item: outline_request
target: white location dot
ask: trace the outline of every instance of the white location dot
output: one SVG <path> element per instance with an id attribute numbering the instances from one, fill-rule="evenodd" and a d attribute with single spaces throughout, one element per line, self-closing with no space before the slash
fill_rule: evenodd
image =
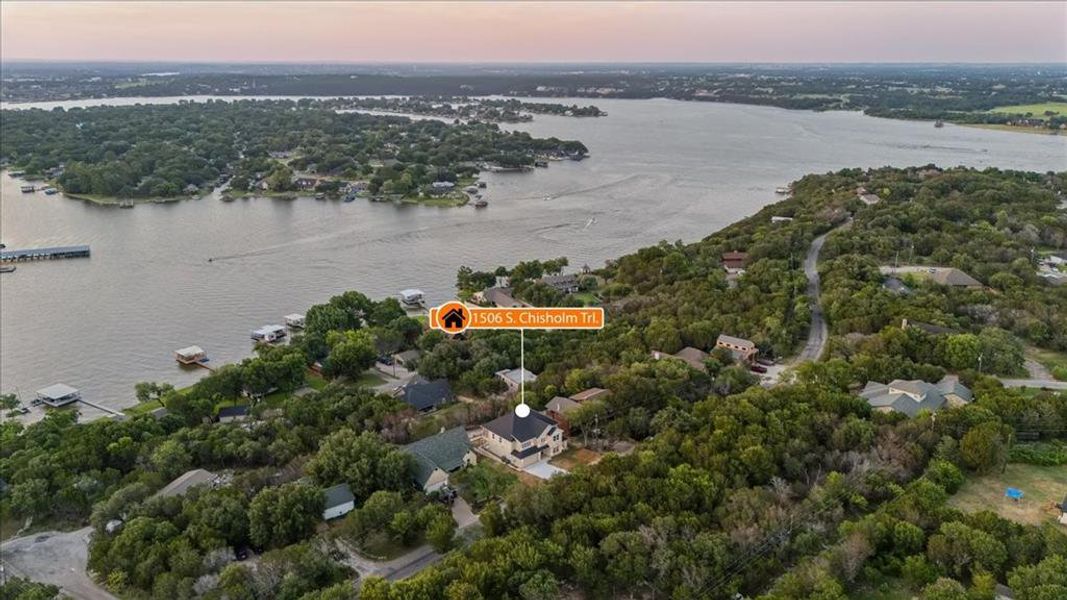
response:
<path id="1" fill-rule="evenodd" d="M 524 403 L 516 405 L 514 410 L 516 415 L 521 418 L 529 416 L 531 410 L 529 406 Z"/>

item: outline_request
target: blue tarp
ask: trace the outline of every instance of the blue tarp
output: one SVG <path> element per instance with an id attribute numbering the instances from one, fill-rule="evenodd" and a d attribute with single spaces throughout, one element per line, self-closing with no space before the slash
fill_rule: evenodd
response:
<path id="1" fill-rule="evenodd" d="M 1008 487 L 1005 492 L 1005 496 L 1012 499 L 1017 500 L 1021 499 L 1024 495 L 1023 491 L 1016 488 Z"/>

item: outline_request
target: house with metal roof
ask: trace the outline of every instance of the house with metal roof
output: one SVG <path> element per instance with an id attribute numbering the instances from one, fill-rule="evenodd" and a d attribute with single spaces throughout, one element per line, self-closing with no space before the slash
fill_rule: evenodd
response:
<path id="1" fill-rule="evenodd" d="M 323 520 L 330 520 L 344 515 L 355 509 L 355 499 L 348 484 L 342 483 L 323 490 L 325 498 L 323 514 L 322 513 Z"/>
<path id="2" fill-rule="evenodd" d="M 511 392 L 519 391 L 521 383 L 530 384 L 536 381 L 537 375 L 526 369 L 515 368 L 517 369 L 506 369 L 496 372 L 495 376 L 503 381 Z"/>
<path id="3" fill-rule="evenodd" d="M 484 442 L 482 447 L 492 455 L 505 463 L 519 468 L 523 468 L 561 453 L 566 449 L 567 443 L 562 430 L 553 419 L 537 411 L 532 411 L 525 417 L 519 417 L 513 410 L 483 425 L 479 433 Z"/>
<path id="4" fill-rule="evenodd" d="M 936 384 L 918 380 L 895 380 L 887 384 L 873 381 L 869 381 L 859 395 L 865 399 L 874 410 L 881 412 L 900 412 L 912 417 L 923 411 L 935 412 L 947 406 L 952 407 L 968 404 L 972 399 L 972 392 L 958 381 L 958 377 L 947 375 Z"/>
<path id="5" fill-rule="evenodd" d="M 53 407 L 61 407 L 78 401 L 81 399 L 79 390 L 65 384 L 58 383 L 36 391 L 37 399 L 47 405 Z"/>
<path id="6" fill-rule="evenodd" d="M 447 379 L 440 379 L 428 381 L 420 377 L 416 377 L 400 388 L 398 395 L 408 404 L 420 412 L 430 412 L 445 404 L 451 403 L 454 399 L 454 395 Z"/>
<path id="7" fill-rule="evenodd" d="M 412 477 L 416 484 L 427 493 L 437 490 L 448 482 L 449 474 L 476 463 L 477 455 L 473 450 L 466 431 L 463 426 L 458 426 L 404 446 L 402 450 L 412 455 Z"/>

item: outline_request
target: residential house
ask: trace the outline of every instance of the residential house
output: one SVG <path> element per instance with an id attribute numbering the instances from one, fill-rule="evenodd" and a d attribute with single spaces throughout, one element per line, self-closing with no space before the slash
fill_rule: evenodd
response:
<path id="1" fill-rule="evenodd" d="M 453 182 L 447 181 L 435 181 L 428 187 L 427 192 L 433 195 L 437 195 L 446 194 L 450 192 L 454 189 L 455 185 Z"/>
<path id="2" fill-rule="evenodd" d="M 580 403 L 566 397 L 556 396 L 546 404 L 545 411 L 547 416 L 553 419 L 568 437 L 571 433 L 571 425 L 567 416 L 576 411 L 581 407 Z"/>
<path id="3" fill-rule="evenodd" d="M 214 486 L 219 479 L 217 475 L 203 469 L 193 469 L 181 475 L 153 495 L 156 497 L 176 497 L 185 495 L 192 487 L 203 485 L 210 486 Z"/>
<path id="4" fill-rule="evenodd" d="M 984 287 L 981 283 L 963 271 L 952 267 L 936 267 L 912 265 L 908 266 L 880 266 L 880 272 L 885 275 L 891 275 L 895 276 L 909 274 L 919 277 L 926 278 L 940 285 L 975 289 Z"/>
<path id="5" fill-rule="evenodd" d="M 732 251 L 722 254 L 721 263 L 728 274 L 739 274 L 743 273 L 749 257 L 746 252 Z"/>
<path id="6" fill-rule="evenodd" d="M 160 407 L 148 412 L 156 421 L 160 420 L 169 415 L 169 410 L 165 407 Z"/>
<path id="7" fill-rule="evenodd" d="M 416 349 L 410 349 L 393 355 L 394 362 L 399 365 L 410 370 L 414 368 L 418 360 L 421 356 L 421 352 Z"/>
<path id="8" fill-rule="evenodd" d="M 441 406 L 454 401 L 454 396 L 447 379 L 440 379 L 428 381 L 420 377 L 416 377 L 400 388 L 398 395 L 408 404 L 420 412 L 424 413 L 431 412 Z"/>
<path id="9" fill-rule="evenodd" d="M 514 298 L 511 294 L 511 289 L 507 287 L 493 287 L 485 289 L 482 293 L 482 297 L 485 303 L 494 306 L 504 308 L 519 308 L 527 306 L 527 304 Z"/>
<path id="10" fill-rule="evenodd" d="M 858 197 L 865 205 L 870 206 L 877 204 L 882 200 L 878 195 L 871 193 L 863 193 L 858 195 Z"/>
<path id="11" fill-rule="evenodd" d="M 246 405 L 240 405 L 238 406 L 230 406 L 221 408 L 217 415 L 217 422 L 222 423 L 239 422 L 247 419 L 249 415 L 249 407 Z"/>
<path id="12" fill-rule="evenodd" d="M 354 510 L 355 506 L 355 499 L 348 484 L 342 483 L 324 490 L 325 501 L 322 516 L 323 520 L 331 520 L 342 516 Z"/>
<path id="13" fill-rule="evenodd" d="M 580 403 L 593 400 L 601 399 L 611 394 L 610 391 L 602 388 L 593 387 L 582 391 L 572 395 L 570 399 Z"/>
<path id="14" fill-rule="evenodd" d="M 476 463 L 477 456 L 473 450 L 466 431 L 463 426 L 458 426 L 404 446 L 402 450 L 413 456 L 412 469 L 412 476 L 416 484 L 427 493 L 437 490 L 448 482 L 449 474 Z"/>
<path id="15" fill-rule="evenodd" d="M 672 356 L 685 362 L 695 369 L 701 371 L 707 370 L 704 361 L 709 357 L 708 353 L 693 347 L 686 347 L 681 350 Z"/>
<path id="16" fill-rule="evenodd" d="M 562 274 L 560 275 L 551 275 L 543 277 L 538 281 L 548 286 L 563 294 L 570 294 L 579 291 L 580 287 L 578 276 L 575 274 Z"/>
<path id="17" fill-rule="evenodd" d="M 315 188 L 318 184 L 318 180 L 313 178 L 303 177 L 295 179 L 294 184 L 299 190 L 311 190 Z"/>
<path id="18" fill-rule="evenodd" d="M 496 372 L 495 376 L 505 382 L 510 392 L 517 392 L 520 388 L 520 384 L 524 382 L 528 384 L 535 382 L 537 378 L 535 374 L 525 369 L 507 369 Z"/>
<path id="19" fill-rule="evenodd" d="M 557 455 L 567 448 L 567 443 L 562 431 L 553 419 L 537 411 L 532 411 L 525 417 L 520 417 L 509 410 L 506 414 L 483 425 L 480 431 L 480 435 L 484 441 L 483 449 L 503 462 L 518 468 L 523 468 Z"/>
<path id="20" fill-rule="evenodd" d="M 954 407 L 968 404 L 972 398 L 972 392 L 958 381 L 958 377 L 947 375 L 935 384 L 919 380 L 895 380 L 887 384 L 873 381 L 869 381 L 859 395 L 865 399 L 874 410 L 881 412 L 900 412 L 912 417 L 924 410 L 934 412 L 946 406 Z"/>
<path id="21" fill-rule="evenodd" d="M 752 341 L 742 338 L 722 334 L 717 337 L 716 347 L 728 350 L 732 355 L 735 361 L 745 363 L 749 363 L 753 362 L 758 354 L 758 349 Z"/>

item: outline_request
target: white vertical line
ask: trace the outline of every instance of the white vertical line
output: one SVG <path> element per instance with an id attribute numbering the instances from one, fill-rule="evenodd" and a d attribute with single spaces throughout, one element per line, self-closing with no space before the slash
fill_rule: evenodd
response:
<path id="1" fill-rule="evenodd" d="M 520 328 L 520 403 L 525 405 L 525 397 L 524 393 L 525 381 L 524 352 L 524 329 Z"/>

